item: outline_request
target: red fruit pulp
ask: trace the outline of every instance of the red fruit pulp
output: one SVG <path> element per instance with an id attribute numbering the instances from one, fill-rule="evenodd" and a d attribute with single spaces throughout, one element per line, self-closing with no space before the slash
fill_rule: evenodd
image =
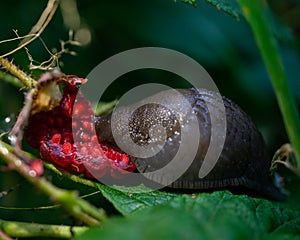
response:
<path id="1" fill-rule="evenodd" d="M 129 156 L 114 147 L 99 143 L 94 128 L 94 115 L 89 101 L 84 98 L 82 94 L 78 92 L 77 83 L 74 79 L 79 77 L 73 76 L 66 76 L 68 80 L 63 88 L 63 96 L 58 106 L 48 111 L 41 111 L 30 116 L 28 123 L 25 129 L 25 136 L 30 146 L 34 148 L 38 148 L 43 159 L 53 164 L 57 167 L 73 173 L 80 173 L 89 178 L 99 178 L 108 174 L 115 178 L 120 178 L 125 173 L 134 171 L 136 167 L 130 160 Z M 92 175 L 89 170 L 92 170 Z"/>

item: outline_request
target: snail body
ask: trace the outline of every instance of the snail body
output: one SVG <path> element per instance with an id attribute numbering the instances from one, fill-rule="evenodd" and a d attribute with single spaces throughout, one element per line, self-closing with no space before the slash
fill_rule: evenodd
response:
<path id="1" fill-rule="evenodd" d="M 144 104 L 132 113 L 131 106 L 124 107 L 117 114 L 114 119 L 119 119 L 112 131 L 111 120 L 112 122 L 112 115 L 105 115 L 96 117 L 95 127 L 100 142 L 118 147 L 114 137 L 114 133 L 119 136 L 123 136 L 125 131 L 130 130 L 130 136 L 132 141 L 139 146 L 146 146 L 151 140 L 149 129 L 154 126 L 161 125 L 165 130 L 165 140 L 163 148 L 158 153 L 153 156 L 145 158 L 137 156 L 131 156 L 131 160 L 136 166 L 138 171 L 142 173 L 146 173 L 155 171 L 167 165 L 176 154 L 181 143 L 181 131 L 186 131 L 191 137 L 194 133 L 191 126 L 196 119 L 199 129 L 201 138 L 195 142 L 194 138 L 188 139 L 187 146 L 197 146 L 197 151 L 194 158 L 186 171 L 178 178 L 170 184 L 167 184 L 169 188 L 192 190 L 221 189 L 235 187 L 242 187 L 248 192 L 254 192 L 261 196 L 276 200 L 283 200 L 284 196 L 273 184 L 270 178 L 269 170 L 271 163 L 271 159 L 267 152 L 265 143 L 260 133 L 250 118 L 237 104 L 225 97 L 217 98 L 217 93 L 203 89 L 195 89 L 179 89 L 177 90 L 189 103 L 194 114 L 190 114 L 179 116 L 183 120 L 179 123 L 174 115 L 166 107 L 156 103 L 165 98 L 171 104 L 181 105 L 181 100 L 175 95 L 168 95 L 168 92 L 157 94 L 146 99 L 149 104 Z M 223 121 L 224 117 L 220 108 L 220 104 L 224 104 L 225 109 L 226 127 L 226 135 L 223 148 L 219 157 L 216 161 L 215 165 L 205 177 L 199 178 L 199 171 L 203 163 L 211 141 L 211 109 Z M 127 124 L 121 121 L 123 119 L 130 119 Z M 151 180 L 160 182 L 160 178 Z"/>

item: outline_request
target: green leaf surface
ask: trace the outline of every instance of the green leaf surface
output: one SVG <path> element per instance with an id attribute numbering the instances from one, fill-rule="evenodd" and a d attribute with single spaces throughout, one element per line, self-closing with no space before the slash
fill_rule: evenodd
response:
<path id="1" fill-rule="evenodd" d="M 148 202 L 148 207 L 144 207 L 135 214 L 128 215 L 126 218 L 116 217 L 108 221 L 100 228 L 94 228 L 77 237 L 77 239 L 121 239 L 138 239 L 300 239 L 300 211 L 283 208 L 280 204 L 261 199 L 257 199 L 242 195 L 234 195 L 227 191 L 221 191 L 209 194 L 207 193 L 189 195 L 185 194 L 175 196 L 168 201 L 162 200 L 164 204 L 157 206 L 150 207 L 152 201 Z M 138 195 L 133 199 L 139 199 Z M 156 202 L 160 197 L 156 196 Z M 130 203 L 133 204 L 134 200 Z"/>
<path id="2" fill-rule="evenodd" d="M 227 14 L 237 19 L 239 19 L 239 16 L 242 15 L 242 12 L 239 7 L 234 0 L 205 0 L 205 1 L 213 6 L 218 10 L 222 11 Z M 181 2 L 192 5 L 192 6 L 196 7 L 197 3 L 197 0 L 181 0 Z M 176 0 L 175 1 L 176 3 Z"/>
<path id="3" fill-rule="evenodd" d="M 217 10 L 218 10 L 222 11 L 231 16 L 237 19 L 239 19 L 239 16 L 243 14 L 242 13 L 239 7 L 236 3 L 235 1 L 231 0 L 204 0 L 208 3 L 217 8 Z"/>
<path id="4" fill-rule="evenodd" d="M 180 1 L 187 4 L 191 4 L 192 6 L 196 6 L 196 4 L 197 0 L 182 0 Z"/>
<path id="5" fill-rule="evenodd" d="M 143 186 L 128 188 L 124 188 L 121 190 L 117 190 L 121 187 L 111 187 L 101 184 L 97 184 L 97 185 L 103 196 L 109 200 L 119 212 L 125 216 L 142 210 L 152 206 L 164 204 L 179 195 L 177 194 L 157 191 L 148 191 L 151 190 Z"/>

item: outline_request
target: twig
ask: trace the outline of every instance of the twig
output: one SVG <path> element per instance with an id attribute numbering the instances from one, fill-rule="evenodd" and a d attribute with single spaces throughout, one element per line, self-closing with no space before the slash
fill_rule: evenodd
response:
<path id="1" fill-rule="evenodd" d="M 19 79 L 22 84 L 27 88 L 33 88 L 35 87 L 37 82 L 32 78 L 24 72 L 11 62 L 4 58 L 0 57 L 0 65 L 2 65 L 5 69 L 5 70 L 9 72 L 14 76 Z"/>
<path id="2" fill-rule="evenodd" d="M 35 36 L 37 34 L 30 34 L 23 36 L 18 36 L 17 34 L 17 37 L 9 39 L 1 40 L 0 43 L 1 44 L 14 41 L 19 40 L 26 38 Z M 16 33 L 17 33 L 17 30 L 12 30 Z"/>
<path id="3" fill-rule="evenodd" d="M 7 234 L 12 237 L 22 238 L 29 237 L 33 238 L 34 237 L 43 237 L 60 238 L 64 238 L 69 239 L 73 237 L 73 234 L 79 234 L 85 232 L 89 227 L 79 226 L 54 225 L 44 224 L 31 223 L 12 221 L 8 221 L 0 219 L 0 239 L 1 239 L 1 228 L 7 238 L 2 238 L 6 240 L 13 240 L 5 234 Z"/>
<path id="4" fill-rule="evenodd" d="M 24 131 L 23 133 L 23 128 L 26 124 L 29 117 L 30 110 L 32 106 L 32 97 L 36 90 L 37 89 L 33 88 L 27 93 L 24 106 L 21 111 L 14 126 L 10 132 L 9 134 L 11 138 L 12 145 L 16 146 L 15 147 L 14 151 L 20 154 L 22 151 L 21 146 L 22 148 L 22 142 Z"/>
<path id="5" fill-rule="evenodd" d="M 98 209 L 94 206 L 84 200 L 79 198 L 76 191 L 70 191 L 58 188 L 50 183 L 43 177 L 36 177 L 32 170 L 22 161 L 15 155 L 8 150 L 0 140 L 0 156 L 20 174 L 32 184 L 37 188 L 43 192 L 56 202 L 60 204 L 72 215 L 79 220 L 83 222 L 88 225 L 93 226 L 99 225 L 100 222 L 106 220 L 106 215 L 104 209 Z"/>
<path id="6" fill-rule="evenodd" d="M 38 21 L 31 30 L 29 34 L 26 35 L 30 37 L 25 37 L 21 42 L 19 46 L 13 50 L 7 53 L 2 55 L 0 58 L 3 58 L 8 56 L 14 53 L 23 48 L 32 42 L 40 36 L 52 19 L 54 15 L 59 4 L 59 0 L 49 0 L 47 5 L 43 12 Z"/>
<path id="7" fill-rule="evenodd" d="M 98 188 L 96 183 L 90 180 L 82 178 L 73 174 L 71 174 L 65 171 L 63 171 L 63 175 L 67 177 L 71 180 L 77 183 L 83 184 L 83 185 L 95 188 L 97 189 Z"/>
<path id="8" fill-rule="evenodd" d="M 70 51 L 67 47 L 67 45 L 77 46 L 81 46 L 79 42 L 74 40 L 73 31 L 69 31 L 69 39 L 66 41 L 60 41 L 60 50 L 58 51 L 50 51 L 45 42 L 40 38 L 40 40 L 44 48 L 50 56 L 50 58 L 44 61 L 38 65 L 34 65 L 34 62 L 36 62 L 31 55 L 28 48 L 24 48 L 30 62 L 30 70 L 35 70 L 37 69 L 45 71 L 53 70 L 55 67 L 59 69 L 59 58 L 64 54 L 76 55 L 76 51 Z"/>
<path id="9" fill-rule="evenodd" d="M 0 206 L 0 210 L 1 209 L 12 211 L 41 211 L 55 209 L 61 206 L 57 204 L 53 205 L 44 206 L 32 207 L 14 207 Z M 100 193 L 102 192 L 98 190 L 99 191 L 92 192 L 92 193 L 81 196 L 79 197 L 83 199 Z"/>

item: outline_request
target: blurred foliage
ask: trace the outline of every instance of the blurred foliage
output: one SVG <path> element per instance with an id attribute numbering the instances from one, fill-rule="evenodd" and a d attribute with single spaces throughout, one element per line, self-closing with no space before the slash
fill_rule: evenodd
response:
<path id="1" fill-rule="evenodd" d="M 178 1 L 166 0 L 139 1 L 135 0 L 130 1 L 114 0 L 108 1 L 84 0 L 78 0 L 77 5 L 80 16 L 80 28 L 85 29 L 91 38 L 83 47 L 70 47 L 77 52 L 77 56 L 64 55 L 60 60 L 63 64 L 61 68 L 63 72 L 84 77 L 99 63 L 109 57 L 119 52 L 133 48 L 151 46 L 170 48 L 188 55 L 200 63 L 210 74 L 219 88 L 221 93 L 237 102 L 255 121 L 262 133 L 267 143 L 271 155 L 284 143 L 288 141 L 273 91 L 268 76 L 248 25 L 241 16 L 238 20 L 202 1 L 198 0 L 196 8 Z M 294 94 L 298 103 L 300 103 L 299 41 L 300 37 L 300 3 L 296 0 L 273 0 L 269 2 L 272 11 L 268 15 L 273 24 L 273 30 L 278 38 L 281 56 Z M 0 40 L 16 37 L 12 29 L 17 29 L 20 35 L 26 35 L 37 21 L 48 1 L 22 0 L 12 0 L 7 4 L 2 4 L 0 19 L 1 24 L 0 33 Z M 46 198 L 37 193 L 17 174 L 10 172 L 1 172 L 0 179 L 0 191 L 17 186 L 7 197 L 0 198 L 0 204 L 6 206 L 32 207 L 50 204 Z M 121 78 L 110 90 L 106 97 L 108 101 L 114 100 L 124 92 L 124 88 L 147 82 L 167 82 L 178 87 L 184 87 L 185 83 L 180 81 L 171 74 L 156 70 L 146 70 L 128 74 Z M 1 130 L 8 131 L 12 123 L 6 123 L 4 119 L 12 114 L 17 115 L 23 104 L 23 94 L 15 87 L 0 80 L 0 124 Z M 42 211 L 13 211 L 0 209 L 0 216 L 7 219 L 29 221 L 35 221 L 51 223 L 66 223 L 71 224 L 67 216 L 62 215 L 59 209 L 57 214 L 51 209 L 51 213 Z M 50 24 L 42 35 L 43 40 L 49 49 L 60 48 L 59 40 L 68 40 L 69 26 L 64 18 L 62 11 L 58 11 Z M 34 59 L 41 62 L 49 58 L 49 54 L 39 39 L 27 46 Z M 9 58 L 26 71 L 36 77 L 42 72 L 29 70 L 29 61 L 25 51 L 21 50 Z M 78 188 L 84 194 L 92 190 L 76 185 L 65 179 L 59 179 L 54 173 L 46 172 L 56 184 L 70 188 Z M 6 53 L 16 47 L 17 42 L 0 44 L 0 54 Z M 104 199 L 100 200 L 98 194 L 95 204 L 103 206 Z M 234 1 L 207 1 L 215 5 L 220 2 L 229 3 L 234 3 Z M 115 213 L 111 205 L 106 202 L 106 207 L 111 213 Z M 221 4 L 222 9 L 228 5 Z"/>
<path id="2" fill-rule="evenodd" d="M 156 197 L 154 192 L 149 197 L 138 194 L 134 197 L 125 197 L 122 192 L 123 199 L 119 200 L 119 205 L 124 205 L 131 201 L 135 201 L 139 211 L 135 212 L 137 210 L 130 207 L 134 205 L 129 205 L 129 210 L 134 210 L 134 214 L 129 215 L 127 218 L 115 218 L 109 221 L 100 227 L 91 229 L 84 233 L 76 239 L 96 239 L 100 237 L 104 239 L 119 239 L 120 235 L 124 239 L 209 239 L 226 239 L 230 240 L 237 239 L 299 239 L 300 225 L 299 211 L 295 211 L 291 209 L 282 209 L 279 204 L 275 204 L 265 200 L 257 199 L 246 196 L 236 196 L 226 191 L 224 192 L 216 192 L 209 194 L 205 193 L 192 195 L 179 195 L 173 198 L 163 199 L 159 193 Z M 155 205 L 159 202 L 159 207 Z"/>
<path id="3" fill-rule="evenodd" d="M 231 0 L 205 0 L 209 3 L 214 6 L 219 10 L 221 10 L 226 13 L 235 18 L 238 20 L 240 15 L 241 15 L 241 11 L 238 6 L 236 2 L 237 1 Z"/>

